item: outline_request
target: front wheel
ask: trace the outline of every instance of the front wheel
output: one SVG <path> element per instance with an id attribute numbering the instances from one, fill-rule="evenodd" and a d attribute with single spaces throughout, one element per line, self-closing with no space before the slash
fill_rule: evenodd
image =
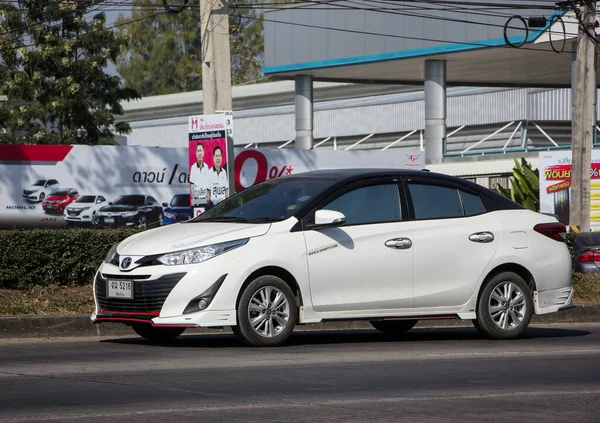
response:
<path id="1" fill-rule="evenodd" d="M 237 316 L 238 326 L 231 328 L 236 336 L 247 345 L 260 347 L 267 346 L 277 346 L 283 344 L 290 336 L 295 326 L 297 319 L 297 306 L 294 294 L 290 286 L 278 277 L 268 275 L 259 277 L 250 283 L 241 296 L 237 310 Z"/>
<path id="2" fill-rule="evenodd" d="M 140 214 L 137 221 L 137 228 L 141 229 L 145 229 L 147 226 L 147 219 L 145 215 L 144 214 Z"/>
<path id="3" fill-rule="evenodd" d="M 388 335 L 399 335 L 404 333 L 410 330 L 417 324 L 418 320 L 390 320 L 370 321 L 370 323 L 375 329 Z"/>
<path id="4" fill-rule="evenodd" d="M 477 306 L 477 321 L 474 325 L 482 334 L 489 338 L 496 339 L 510 339 L 519 337 L 523 334 L 530 322 L 533 311 L 533 302 L 531 293 L 527 284 L 520 276 L 512 272 L 504 272 L 495 276 L 486 283 L 480 296 Z"/>
<path id="5" fill-rule="evenodd" d="M 185 330 L 185 328 L 172 328 L 168 327 L 164 328 L 151 326 L 150 324 L 135 324 L 131 326 L 135 332 L 140 336 L 145 339 L 152 342 L 161 343 L 167 343 L 171 341 L 181 335 Z"/>

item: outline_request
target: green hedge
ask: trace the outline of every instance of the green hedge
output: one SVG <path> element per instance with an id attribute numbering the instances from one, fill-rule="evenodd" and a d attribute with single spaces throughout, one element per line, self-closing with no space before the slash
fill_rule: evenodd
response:
<path id="1" fill-rule="evenodd" d="M 52 229 L 36 230 L 0 230 L 0 288 L 17 289 L 26 289 L 35 286 L 64 285 L 83 285 L 91 283 L 93 276 L 112 245 L 139 231 L 140 230 L 103 230 L 78 228 L 66 230 Z"/>

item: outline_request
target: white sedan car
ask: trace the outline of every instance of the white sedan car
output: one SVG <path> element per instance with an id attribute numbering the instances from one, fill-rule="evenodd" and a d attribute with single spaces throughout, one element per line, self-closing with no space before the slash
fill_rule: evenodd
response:
<path id="1" fill-rule="evenodd" d="M 375 329 L 394 335 L 409 330 L 421 319 L 468 319 L 489 338 L 504 339 L 522 336 L 534 313 L 540 315 L 572 307 L 571 258 L 562 235 L 567 229 L 553 217 L 532 212 L 490 190 L 461 179 L 423 171 L 393 170 L 337 170 L 304 173 L 270 180 L 244 190 L 190 221 L 138 233 L 112 247 L 94 279 L 95 310 L 90 319 L 94 322 L 123 322 L 145 339 L 163 342 L 179 336 L 186 328 L 230 326 L 239 339 L 252 346 L 273 346 L 285 343 L 296 325 L 337 320 L 369 320 Z"/>

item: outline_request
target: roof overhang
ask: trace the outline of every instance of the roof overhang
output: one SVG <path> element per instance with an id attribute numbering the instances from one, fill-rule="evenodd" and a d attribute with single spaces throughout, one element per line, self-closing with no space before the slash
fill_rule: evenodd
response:
<path id="1" fill-rule="evenodd" d="M 530 30 L 528 35 L 509 37 L 508 41 L 513 45 L 523 44 L 520 48 L 510 47 L 504 38 L 480 41 L 464 44 L 453 44 L 441 45 L 420 49 L 302 63 L 265 67 L 264 73 L 275 78 L 290 79 L 298 75 L 309 75 L 316 81 L 415 85 L 423 85 L 425 60 L 446 60 L 447 86 L 533 87 L 562 88 L 571 87 L 571 73 L 577 36 L 578 24 L 574 16 L 562 14 L 562 21 L 558 18 L 550 19 L 547 27 L 539 30 Z M 563 31 L 562 22 L 565 26 Z"/>

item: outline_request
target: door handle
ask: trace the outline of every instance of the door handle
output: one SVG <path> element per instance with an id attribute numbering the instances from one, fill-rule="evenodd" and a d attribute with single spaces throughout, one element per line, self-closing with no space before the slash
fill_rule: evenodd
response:
<path id="1" fill-rule="evenodd" d="M 493 234 L 490 232 L 486 231 L 484 232 L 480 232 L 471 234 L 469 237 L 470 240 L 474 242 L 483 243 L 487 243 L 491 242 L 495 239 Z"/>
<path id="2" fill-rule="evenodd" d="M 411 248 L 412 244 L 411 240 L 407 238 L 397 238 L 395 239 L 391 239 L 385 242 L 385 245 L 390 248 L 401 249 L 406 249 Z"/>

